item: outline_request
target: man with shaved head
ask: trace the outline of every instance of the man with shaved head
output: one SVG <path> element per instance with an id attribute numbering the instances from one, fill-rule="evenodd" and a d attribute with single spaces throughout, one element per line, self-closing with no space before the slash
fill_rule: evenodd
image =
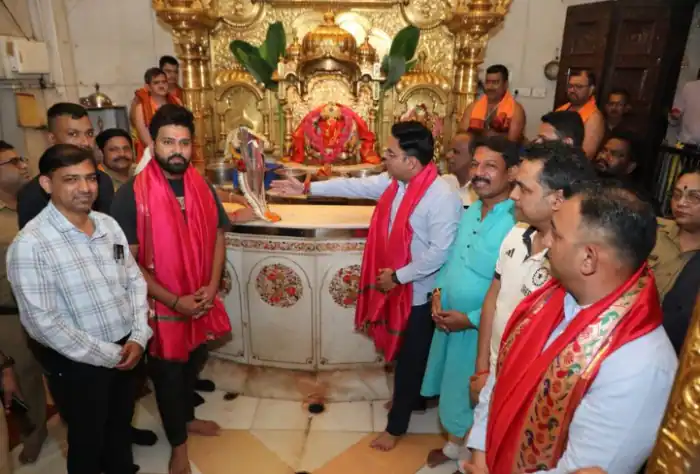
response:
<path id="1" fill-rule="evenodd" d="M 473 144 L 475 137 L 480 136 L 481 132 L 477 130 L 458 131 L 449 144 L 446 155 L 446 160 L 449 174 L 444 175 L 443 178 L 455 190 L 459 193 L 464 207 L 468 207 L 479 198 L 471 186 L 470 173 L 473 156 Z"/>

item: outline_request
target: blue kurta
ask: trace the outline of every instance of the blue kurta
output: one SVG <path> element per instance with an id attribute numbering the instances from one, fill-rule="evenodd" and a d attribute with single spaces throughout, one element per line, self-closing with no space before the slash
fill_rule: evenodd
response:
<path id="1" fill-rule="evenodd" d="M 436 284 L 442 291 L 442 310 L 455 310 L 466 315 L 475 327 L 479 327 L 482 304 L 494 276 L 496 262 L 502 242 L 516 222 L 513 211 L 514 203 L 509 199 L 496 205 L 481 221 L 482 201 L 478 201 L 467 209 L 461 219 L 457 237 L 450 250 L 448 259 L 438 275 Z M 433 336 L 428 363 L 421 391 L 423 396 L 440 395 L 439 414 L 442 426 L 451 434 L 463 438 L 473 422 L 473 412 L 469 396 L 470 377 L 474 374 L 478 343 L 478 331 L 471 329 L 449 333 L 436 328 Z"/>

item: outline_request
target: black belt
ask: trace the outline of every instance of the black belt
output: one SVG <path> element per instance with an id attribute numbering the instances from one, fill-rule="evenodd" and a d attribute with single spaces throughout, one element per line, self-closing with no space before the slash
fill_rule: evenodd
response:
<path id="1" fill-rule="evenodd" d="M 17 315 L 19 314 L 19 310 L 15 306 L 15 308 L 7 306 L 0 306 L 0 315 Z"/>

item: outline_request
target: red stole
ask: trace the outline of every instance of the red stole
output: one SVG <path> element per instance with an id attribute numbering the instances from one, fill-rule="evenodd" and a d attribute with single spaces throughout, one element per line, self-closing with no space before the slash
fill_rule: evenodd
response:
<path id="1" fill-rule="evenodd" d="M 555 329 L 563 321 L 563 307 L 566 291 L 557 281 L 551 280 L 541 289 L 525 298 L 512 314 L 501 342 L 497 367 L 497 381 L 492 395 L 487 429 L 486 452 L 488 469 L 491 474 L 508 474 L 553 469 L 561 458 L 567 443 L 569 426 L 575 411 L 597 374 L 603 361 L 623 345 L 649 333 L 662 324 L 662 315 L 653 275 L 645 264 L 637 273 L 611 294 L 576 315 L 561 335 L 548 348 L 543 348 Z"/>
<path id="2" fill-rule="evenodd" d="M 153 159 L 135 179 L 134 188 L 137 211 L 137 233 L 139 244 L 139 253 L 137 257 L 139 264 L 150 271 L 161 285 L 176 295 L 183 296 L 192 294 L 211 281 L 214 251 L 218 229 L 218 208 L 210 188 L 196 170 L 191 165 L 184 174 L 185 202 L 184 214 L 171 188 L 157 162 Z M 149 345 L 149 355 L 166 360 L 187 361 L 191 351 L 208 340 L 218 338 L 232 331 L 230 322 L 222 302 L 218 296 L 214 300 L 214 306 L 209 312 L 196 319 L 185 316 L 155 300 L 150 301 L 153 314 L 148 321 L 154 333 Z"/>
<path id="3" fill-rule="evenodd" d="M 152 119 L 158 108 L 149 91 L 144 87 L 135 92 L 136 98 L 142 106 L 143 118 L 147 128 L 150 124 Z M 138 163 L 143 155 L 146 147 L 139 138 L 137 132 L 135 136 L 136 138 L 135 142 L 136 162 Z M 167 99 L 168 103 L 182 106 L 183 104 L 181 100 L 173 93 L 169 92 L 167 95 Z"/>
<path id="4" fill-rule="evenodd" d="M 388 293 L 383 293 L 376 288 L 376 279 L 380 270 L 384 268 L 400 269 L 412 261 L 410 246 L 413 234 L 409 219 L 428 188 L 438 176 L 437 167 L 432 162 L 409 182 L 389 232 L 389 227 L 392 205 L 399 188 L 398 182 L 394 179 L 377 202 L 371 221 L 362 261 L 359 298 L 356 306 L 355 321 L 356 328 L 366 332 L 373 340 L 377 349 L 383 352 L 387 361 L 393 360 L 399 348 L 402 334 L 405 328 L 412 307 L 413 287 L 411 283 L 400 285 Z"/>

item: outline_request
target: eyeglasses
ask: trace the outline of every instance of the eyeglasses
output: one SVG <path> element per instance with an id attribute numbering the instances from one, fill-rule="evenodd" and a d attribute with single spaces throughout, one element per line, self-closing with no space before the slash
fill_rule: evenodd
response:
<path id="1" fill-rule="evenodd" d="M 681 190 L 677 189 L 672 192 L 672 200 L 677 202 L 681 201 L 684 197 L 689 205 L 695 206 L 700 205 L 700 190 L 689 190 L 685 192 Z"/>
<path id="2" fill-rule="evenodd" d="M 567 86 L 569 90 L 573 89 L 577 91 L 581 91 L 589 87 L 590 87 L 590 85 L 572 84 L 568 84 L 568 86 Z"/>
<path id="3" fill-rule="evenodd" d="M 28 163 L 28 159 L 24 157 L 20 156 L 18 156 L 9 159 L 5 161 L 0 162 L 0 166 L 6 165 L 7 164 L 11 164 L 15 166 L 17 166 L 21 164 L 26 164 Z"/>

